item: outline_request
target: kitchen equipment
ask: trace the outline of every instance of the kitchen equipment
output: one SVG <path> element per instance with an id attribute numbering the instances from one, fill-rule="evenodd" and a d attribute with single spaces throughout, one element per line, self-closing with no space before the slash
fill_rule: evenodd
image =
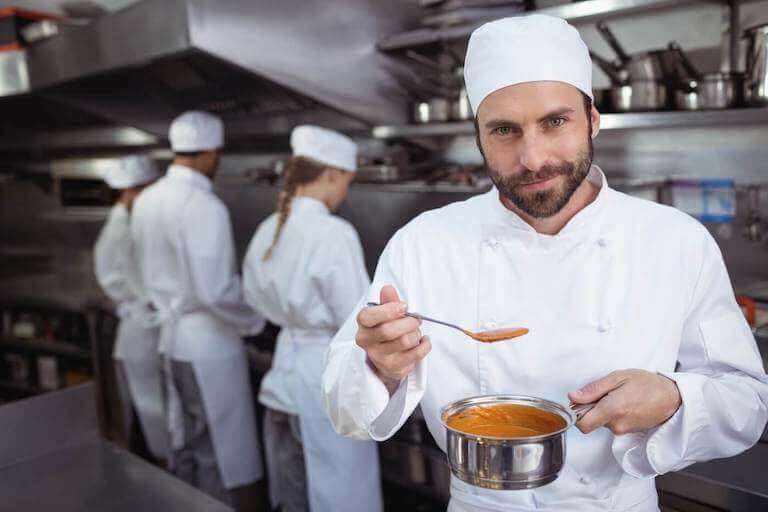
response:
<path id="1" fill-rule="evenodd" d="M 593 96 L 593 105 L 601 112 L 607 112 L 611 110 L 611 104 L 610 100 L 611 96 L 611 88 L 601 88 L 592 90 Z"/>
<path id="2" fill-rule="evenodd" d="M 613 111 L 620 112 L 651 111 L 665 109 L 668 104 L 668 88 L 664 83 L 654 80 L 633 80 L 628 83 L 623 85 L 614 85 L 610 91 L 610 99 Z"/>
<path id="3" fill-rule="evenodd" d="M 426 74 L 413 71 L 393 70 L 393 74 L 398 83 L 415 99 L 411 105 L 411 117 L 413 122 L 419 124 L 448 121 L 451 116 L 451 102 L 448 98 L 452 97 L 453 89 L 442 84 L 434 68 L 426 67 Z M 418 57 L 410 60 L 420 61 L 423 59 L 427 59 L 411 51 L 411 57 Z M 435 64 L 430 62 L 430 66 L 438 66 Z"/>
<path id="4" fill-rule="evenodd" d="M 525 335 L 530 331 L 526 328 L 513 328 L 475 332 L 464 329 L 456 325 L 450 323 L 435 319 L 413 312 L 406 312 L 405 315 L 424 321 L 440 324 L 461 331 L 466 335 L 478 341 L 482 342 L 491 343 L 516 338 Z M 367 303 L 367 307 L 379 306 L 379 303 L 371 302 Z"/>
<path id="5" fill-rule="evenodd" d="M 458 66 L 454 72 L 454 86 L 458 91 L 456 96 L 451 105 L 451 116 L 452 120 L 459 121 L 469 120 L 473 119 L 473 114 L 464 82 L 463 75 L 463 66 Z"/>
<path id="6" fill-rule="evenodd" d="M 60 17 L 41 12 L 13 7 L 2 7 L 0 10 L 0 51 L 16 50 L 21 48 L 23 41 L 22 32 L 25 27 L 40 20 L 56 20 Z"/>
<path id="7" fill-rule="evenodd" d="M 412 115 L 414 123 L 423 124 L 438 122 L 444 122 L 449 120 L 451 116 L 451 103 L 447 98 L 441 97 L 434 97 L 427 100 L 414 102 Z"/>
<path id="8" fill-rule="evenodd" d="M 763 237 L 762 219 L 760 214 L 759 201 L 759 188 L 755 186 L 750 186 L 747 191 L 748 197 L 748 208 L 744 231 L 744 235 L 747 240 L 753 243 L 756 243 L 761 241 Z"/>
<path id="9" fill-rule="evenodd" d="M 646 51 L 631 55 L 627 54 L 607 25 L 602 21 L 597 23 L 597 29 L 616 54 L 619 61 L 613 64 L 620 79 L 624 83 L 637 80 L 660 81 L 668 84 L 677 82 L 681 78 L 680 73 L 679 55 L 670 48 Z"/>
<path id="10" fill-rule="evenodd" d="M 364 183 L 391 183 L 407 181 L 418 179 L 426 169 L 427 165 L 417 164 L 408 164 L 400 165 L 387 163 L 359 166 L 356 171 L 354 181 Z"/>
<path id="11" fill-rule="evenodd" d="M 668 104 L 668 87 L 662 80 L 652 79 L 633 79 L 624 71 L 602 57 L 590 51 L 590 55 L 593 61 L 609 78 L 612 85 L 608 93 L 608 98 L 613 111 L 620 112 L 645 111 L 659 110 L 665 108 Z"/>
<path id="12" fill-rule="evenodd" d="M 744 74 L 736 72 L 718 72 L 703 75 L 700 79 L 689 80 L 680 84 L 675 92 L 675 103 L 677 108 L 681 110 L 706 110 L 735 108 L 743 106 Z"/>
<path id="13" fill-rule="evenodd" d="M 744 32 L 744 36 L 747 40 L 746 59 L 746 67 L 745 94 L 750 105 L 759 106 L 763 106 L 768 105 L 768 24 L 762 24 L 748 29 Z"/>
<path id="14" fill-rule="evenodd" d="M 441 410 L 441 421 L 446 430 L 446 447 L 449 464 L 453 474 L 465 482 L 480 487 L 499 490 L 515 490 L 536 488 L 551 482 L 557 478 L 565 462 L 566 452 L 566 431 L 595 404 L 567 408 L 555 402 L 539 398 L 521 395 L 484 395 L 459 400 L 446 405 Z M 454 414 L 475 406 L 488 406 L 498 404 L 514 404 L 533 407 L 557 415 L 565 421 L 565 427 L 554 432 L 537 436 L 510 438 L 499 438 L 469 434 L 455 430 L 447 426 L 447 419 Z"/>
<path id="15" fill-rule="evenodd" d="M 685 110 L 697 110 L 733 108 L 742 106 L 744 102 L 744 74 L 737 72 L 721 72 L 701 74 L 678 44 L 674 42 L 669 42 L 669 49 L 677 52 L 682 66 L 690 78 L 684 80 L 678 84 L 675 90 L 675 103 L 678 109 Z"/>

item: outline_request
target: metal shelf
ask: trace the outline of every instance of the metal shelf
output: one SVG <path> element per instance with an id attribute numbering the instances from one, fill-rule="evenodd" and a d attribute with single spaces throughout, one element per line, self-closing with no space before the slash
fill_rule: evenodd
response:
<path id="1" fill-rule="evenodd" d="M 55 341 L 29 340 L 24 341 L 10 338 L 4 338 L 0 340 L 0 351 L 5 352 L 20 352 L 33 355 L 42 354 L 67 358 L 84 362 L 91 362 L 91 356 L 89 352 L 78 347 L 70 343 Z"/>
<path id="2" fill-rule="evenodd" d="M 661 10 L 671 8 L 679 8 L 694 5 L 703 5 L 717 3 L 725 5 L 729 4 L 729 0 L 589 0 L 532 11 L 560 17 L 574 23 L 585 22 L 597 19 Z M 473 30 L 486 21 L 482 21 L 474 24 L 434 29 L 424 28 L 393 35 L 379 43 L 378 49 L 382 51 L 392 51 L 409 48 L 468 38 Z M 510 15 L 516 15 L 523 14 L 518 11 L 510 10 Z"/>
<path id="3" fill-rule="evenodd" d="M 705 127 L 712 126 L 716 127 L 768 123 L 768 108 L 746 108 L 715 111 L 701 111 L 683 112 L 679 111 L 612 114 L 601 114 L 600 130 L 612 130 L 677 127 Z M 377 126 L 372 129 L 372 137 L 381 139 L 431 137 L 466 135 L 475 135 L 474 124 L 469 121 L 458 122 L 438 123 L 415 125 L 391 126 Z"/>

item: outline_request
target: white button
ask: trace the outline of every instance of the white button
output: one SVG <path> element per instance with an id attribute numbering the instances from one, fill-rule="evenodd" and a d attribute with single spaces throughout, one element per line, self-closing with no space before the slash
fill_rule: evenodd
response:
<path id="1" fill-rule="evenodd" d="M 611 325 L 610 321 L 605 321 L 601 323 L 600 323 L 597 328 L 598 332 L 603 333 L 609 332 L 610 331 L 612 326 Z"/>
<path id="2" fill-rule="evenodd" d="M 487 240 L 487 244 L 493 249 L 496 249 L 498 246 L 499 242 L 497 238 L 490 238 Z"/>
<path id="3" fill-rule="evenodd" d="M 496 323 L 492 321 L 488 321 L 483 324 L 483 329 L 486 330 L 493 330 L 497 329 L 497 325 Z"/>
<path id="4" fill-rule="evenodd" d="M 590 483 L 590 479 L 584 476 L 580 476 L 579 480 L 582 484 L 589 485 Z"/>
<path id="5" fill-rule="evenodd" d="M 602 247 L 603 248 L 607 247 L 607 241 L 606 239 L 601 237 L 602 238 L 598 238 L 597 242 L 598 246 Z"/>

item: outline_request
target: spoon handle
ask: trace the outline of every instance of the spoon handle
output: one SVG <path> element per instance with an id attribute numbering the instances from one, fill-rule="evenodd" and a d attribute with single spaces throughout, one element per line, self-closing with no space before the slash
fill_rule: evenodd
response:
<path id="1" fill-rule="evenodd" d="M 456 329 L 466 334 L 465 330 L 457 325 L 446 322 L 432 318 L 413 312 L 406 312 L 405 315 L 421 320 L 439 324 Z M 370 307 L 378 306 L 381 304 L 374 302 L 370 302 L 366 305 Z"/>

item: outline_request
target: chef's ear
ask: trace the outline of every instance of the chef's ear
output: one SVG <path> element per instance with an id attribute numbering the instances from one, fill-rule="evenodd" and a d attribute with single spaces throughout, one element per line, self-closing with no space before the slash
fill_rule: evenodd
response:
<path id="1" fill-rule="evenodd" d="M 591 136 L 592 139 L 596 138 L 596 137 L 600 130 L 600 114 L 593 104 L 590 111 L 592 131 Z"/>
<path id="2" fill-rule="evenodd" d="M 326 167 L 324 171 L 324 172 L 329 183 L 336 183 L 340 178 L 340 172 L 338 169 L 331 167 Z"/>

